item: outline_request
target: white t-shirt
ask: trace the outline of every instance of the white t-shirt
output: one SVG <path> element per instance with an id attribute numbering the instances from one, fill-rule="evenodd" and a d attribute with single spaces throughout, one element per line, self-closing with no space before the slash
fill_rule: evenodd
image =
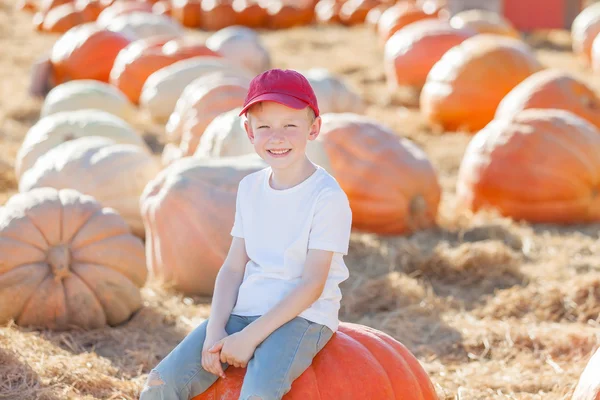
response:
<path id="1" fill-rule="evenodd" d="M 328 277 L 322 294 L 319 299 L 298 316 L 329 327 L 335 333 L 339 323 L 338 316 L 342 294 L 338 285 L 349 277 L 349 272 L 343 260 L 348 251 L 352 219 L 352 215 L 347 196 L 333 177 L 321 167 L 317 166 L 317 170 L 308 178 L 294 187 L 283 190 L 273 189 L 269 183 L 272 172 L 270 167 L 248 175 L 240 182 L 237 195 L 235 221 L 230 235 L 245 239 L 246 250 L 250 260 L 246 266 L 244 277 L 239 289 L 237 301 L 231 313 L 246 316 L 263 315 L 287 295 L 301 280 L 308 249 L 320 249 L 334 252 Z"/>

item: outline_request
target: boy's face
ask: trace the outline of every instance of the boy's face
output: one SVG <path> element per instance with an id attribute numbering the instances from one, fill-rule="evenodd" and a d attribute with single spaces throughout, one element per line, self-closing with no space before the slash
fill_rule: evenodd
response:
<path id="1" fill-rule="evenodd" d="M 291 108 L 272 101 L 260 102 L 248 111 L 248 119 L 245 123 L 246 132 L 258 155 L 262 158 L 273 168 L 284 169 L 299 162 L 303 161 L 308 140 L 315 140 L 319 133 L 321 125 L 321 118 L 313 119 L 308 107 L 300 110 Z"/>

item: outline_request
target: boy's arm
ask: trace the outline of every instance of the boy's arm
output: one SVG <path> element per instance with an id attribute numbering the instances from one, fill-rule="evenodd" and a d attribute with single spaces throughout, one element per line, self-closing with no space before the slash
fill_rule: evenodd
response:
<path id="1" fill-rule="evenodd" d="M 217 275 L 211 308 L 211 315 L 207 327 L 207 337 L 212 332 L 222 332 L 228 320 L 237 299 L 239 287 L 242 282 L 246 265 L 249 259 L 245 247 L 245 242 L 244 238 L 234 237 L 226 258 L 222 266 Z"/>
<path id="2" fill-rule="evenodd" d="M 247 326 L 244 330 L 250 341 L 257 346 L 273 332 L 282 325 L 296 317 L 312 305 L 322 294 L 328 275 L 333 255 L 333 252 L 323 250 L 309 249 L 307 255 L 305 265 L 301 281 L 294 289 L 275 306 L 266 313 Z"/>

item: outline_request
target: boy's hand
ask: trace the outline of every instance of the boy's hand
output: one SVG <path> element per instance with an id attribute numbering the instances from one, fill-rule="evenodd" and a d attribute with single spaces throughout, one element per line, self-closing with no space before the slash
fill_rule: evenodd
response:
<path id="1" fill-rule="evenodd" d="M 225 378 L 225 375 L 221 365 L 220 358 L 220 354 L 217 352 L 212 352 L 208 350 L 215 345 L 228 336 L 227 332 L 223 328 L 223 330 L 216 333 L 207 333 L 202 352 L 202 365 L 203 369 L 209 372 L 222 378 Z"/>
<path id="2" fill-rule="evenodd" d="M 244 331 L 241 331 L 233 334 L 217 342 L 209 351 L 213 354 L 220 352 L 220 361 L 239 368 L 245 368 L 252 357 L 257 346 L 247 335 Z"/>

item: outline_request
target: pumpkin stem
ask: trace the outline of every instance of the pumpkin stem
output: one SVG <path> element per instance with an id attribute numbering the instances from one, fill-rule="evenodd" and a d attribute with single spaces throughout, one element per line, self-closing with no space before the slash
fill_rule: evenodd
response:
<path id="1" fill-rule="evenodd" d="M 70 274 L 69 266 L 71 261 L 71 256 L 69 248 L 67 245 L 59 245 L 53 247 L 49 249 L 46 260 L 50 266 L 52 270 L 52 272 L 55 276 L 55 280 L 59 281 L 69 276 Z"/>

